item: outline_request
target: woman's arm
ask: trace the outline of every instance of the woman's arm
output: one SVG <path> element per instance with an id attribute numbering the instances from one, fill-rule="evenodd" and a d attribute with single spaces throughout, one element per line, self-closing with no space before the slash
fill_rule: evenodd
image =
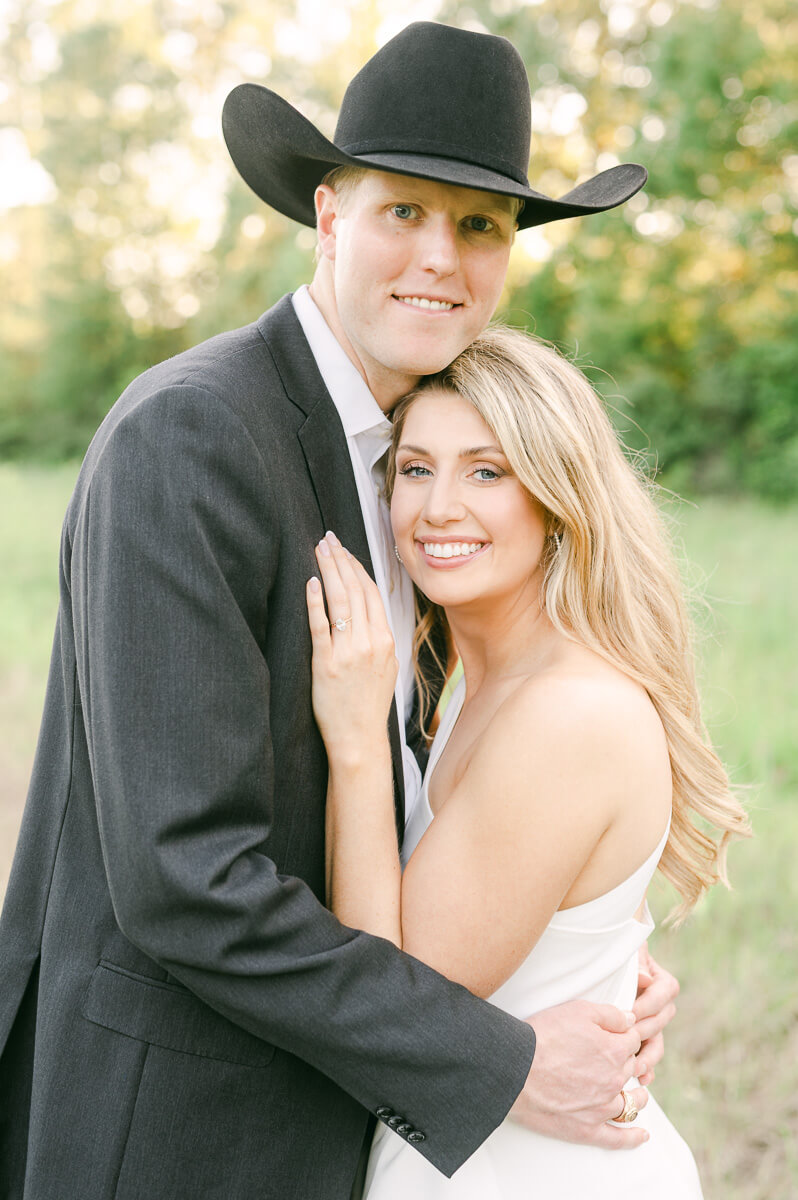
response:
<path id="1" fill-rule="evenodd" d="M 601 732 L 595 728 L 589 704 L 583 713 L 573 689 L 535 680 L 522 685 L 497 711 L 472 750 L 462 778 L 446 796 L 404 871 L 402 894 L 403 949 L 480 995 L 489 996 L 516 970 L 530 952 L 614 820 L 616 812 L 612 786 L 602 777 Z"/>

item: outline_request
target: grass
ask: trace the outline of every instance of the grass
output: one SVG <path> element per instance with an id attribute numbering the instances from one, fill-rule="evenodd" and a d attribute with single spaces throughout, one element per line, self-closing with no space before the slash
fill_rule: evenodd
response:
<path id="1" fill-rule="evenodd" d="M 657 931 L 652 951 L 682 979 L 678 1023 L 653 1090 L 697 1153 L 707 1200 L 794 1200 L 798 1193 L 798 1097 L 794 1065 L 798 1051 L 798 930 L 794 915 L 798 906 L 798 878 L 794 866 L 798 849 L 798 748 L 795 737 L 795 714 L 798 709 L 798 633 L 794 598 L 798 589 L 798 509 L 773 509 L 751 502 L 724 503 L 718 500 L 680 508 L 679 521 L 692 575 L 710 606 L 698 612 L 702 692 L 705 716 L 714 741 L 737 783 L 748 786 L 745 800 L 751 812 L 754 840 L 733 845 L 729 856 L 732 893 L 715 888 L 680 932 Z"/>
<path id="2" fill-rule="evenodd" d="M 711 734 L 738 783 L 746 786 L 756 837 L 733 846 L 729 858 L 734 891 L 715 890 L 679 932 L 658 930 L 651 945 L 655 955 L 681 978 L 682 988 L 677 1019 L 668 1034 L 668 1050 L 653 1089 L 696 1153 L 707 1200 L 794 1200 L 798 1193 L 798 1098 L 794 1064 L 798 1058 L 798 923 L 798 871 L 798 746 L 793 731 L 798 702 L 798 631 L 794 598 L 798 592 L 798 508 L 774 510 L 752 501 L 712 501 L 674 506 L 674 518 L 691 567 L 688 575 L 711 603 L 698 609 L 702 694 Z M 0 771 L 5 786 L 0 809 L 0 891 L 4 884 L 35 744 L 56 606 L 59 529 L 77 468 L 45 469 L 0 465 L 0 556 L 5 568 L 0 581 Z M 666 888 L 654 888 L 652 907 L 662 917 L 672 902 Z"/>
<path id="3" fill-rule="evenodd" d="M 4 565 L 0 575 L 0 781 L 0 895 L 4 891 L 37 736 L 53 634 L 57 601 L 58 555 L 61 525 L 66 504 L 77 472 L 77 465 L 39 468 L 2 464 L 0 468 L 0 561 Z"/>
<path id="4" fill-rule="evenodd" d="M 47 668 L 57 593 L 58 552 L 61 526 L 66 506 L 77 472 L 77 466 L 35 467 L 1 464 L 0 469 L 0 509 L 4 516 L 0 529 L 0 557 L 4 565 L 0 585 L 0 671 L 23 667 L 39 676 Z"/>

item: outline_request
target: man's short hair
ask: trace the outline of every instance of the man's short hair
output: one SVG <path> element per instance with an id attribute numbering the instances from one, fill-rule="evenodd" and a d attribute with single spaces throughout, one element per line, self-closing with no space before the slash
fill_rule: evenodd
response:
<path id="1" fill-rule="evenodd" d="M 322 184 L 329 186 L 339 196 L 346 197 L 364 177 L 368 172 L 368 168 L 348 165 L 342 165 L 333 169 L 324 176 Z"/>

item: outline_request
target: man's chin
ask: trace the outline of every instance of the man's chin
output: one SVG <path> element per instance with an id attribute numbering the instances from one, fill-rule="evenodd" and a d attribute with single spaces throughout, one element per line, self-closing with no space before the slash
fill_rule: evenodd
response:
<path id="1" fill-rule="evenodd" d="M 419 349 L 408 351 L 407 347 L 403 347 L 401 363 L 397 362 L 393 369 L 409 376 L 421 377 L 435 374 L 445 369 L 470 344 L 470 340 L 442 347 Z"/>

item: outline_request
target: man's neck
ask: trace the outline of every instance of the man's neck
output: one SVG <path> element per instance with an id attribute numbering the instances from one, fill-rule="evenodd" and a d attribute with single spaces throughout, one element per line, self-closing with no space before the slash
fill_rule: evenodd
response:
<path id="1" fill-rule="evenodd" d="M 341 322 L 337 307 L 330 264 L 324 259 L 319 265 L 308 289 L 311 297 L 340 345 L 366 383 L 383 412 L 390 413 L 398 401 L 418 384 L 418 377 L 410 374 L 405 376 L 383 367 L 378 363 L 364 360 L 350 340 Z"/>

